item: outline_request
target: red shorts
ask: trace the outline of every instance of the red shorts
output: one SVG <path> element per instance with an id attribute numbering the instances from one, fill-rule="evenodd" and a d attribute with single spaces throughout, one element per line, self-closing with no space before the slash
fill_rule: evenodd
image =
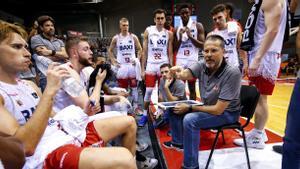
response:
<path id="1" fill-rule="evenodd" d="M 272 95 L 275 85 L 275 84 L 266 79 L 261 76 L 257 76 L 255 77 L 249 77 L 250 83 L 250 85 L 255 85 L 260 93 L 260 94 L 265 95 Z"/>
<path id="2" fill-rule="evenodd" d="M 89 123 L 88 124 L 86 128 L 86 137 L 84 141 L 81 146 L 81 147 L 71 144 L 64 145 L 56 149 L 49 154 L 46 158 L 44 162 L 44 169 L 78 169 L 80 153 L 86 147 L 92 146 L 93 147 L 102 147 L 104 146 L 104 142 L 101 138 L 97 133 L 93 123 L 93 121 Z"/>
<path id="3" fill-rule="evenodd" d="M 145 77 L 145 83 L 146 87 L 151 87 L 151 88 L 155 87 L 155 83 L 157 79 L 158 81 L 158 87 L 159 85 L 160 76 L 159 76 L 155 74 L 147 74 L 146 72 Z"/>
<path id="4" fill-rule="evenodd" d="M 189 80 L 188 79 L 188 83 L 195 83 L 197 79 L 197 78 L 194 77 L 193 79 Z"/>

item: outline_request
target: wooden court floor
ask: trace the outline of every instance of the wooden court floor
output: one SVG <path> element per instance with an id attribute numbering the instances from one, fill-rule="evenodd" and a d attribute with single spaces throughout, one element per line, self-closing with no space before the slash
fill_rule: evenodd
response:
<path id="1" fill-rule="evenodd" d="M 273 131 L 281 136 L 285 135 L 284 134 L 286 120 L 286 116 L 291 95 L 294 85 L 294 83 L 289 83 L 277 82 L 274 90 L 273 95 L 268 97 L 269 118 L 269 119 L 266 126 L 267 128 Z M 198 87 L 198 85 L 196 85 L 197 97 L 201 96 L 200 95 Z"/>
<path id="2" fill-rule="evenodd" d="M 291 95 L 294 85 L 293 83 L 276 83 L 273 95 L 268 97 L 268 101 L 269 115 L 269 119 L 266 127 L 281 135 L 282 137 L 284 134 L 285 127 L 286 121 L 286 117 L 289 104 Z"/>

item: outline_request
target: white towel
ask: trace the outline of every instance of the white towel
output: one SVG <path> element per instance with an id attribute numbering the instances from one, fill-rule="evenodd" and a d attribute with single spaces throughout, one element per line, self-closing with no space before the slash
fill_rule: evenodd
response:
<path id="1" fill-rule="evenodd" d="M 135 63 L 136 78 L 136 80 L 141 81 L 142 81 L 141 72 L 141 66 L 140 62 L 138 58 L 133 58 L 133 59 Z"/>
<path id="2" fill-rule="evenodd" d="M 58 112 L 53 118 L 54 120 L 59 122 L 62 128 L 70 135 L 77 138 L 82 142 L 83 142 L 86 136 L 85 129 L 87 125 L 89 117 L 84 112 L 80 107 L 73 105 L 71 105 L 67 107 Z"/>
<path id="3" fill-rule="evenodd" d="M 177 30 L 176 35 L 177 35 L 177 39 L 179 39 L 180 35 L 179 37 L 179 33 L 180 29 L 184 28 L 188 27 L 187 28 L 191 29 L 192 23 L 193 25 L 193 21 L 190 17 L 186 27 L 184 26 L 183 25 L 182 20 L 180 20 L 180 23 Z M 185 31 L 182 35 L 182 39 L 180 39 L 184 42 L 188 40 L 188 37 L 186 32 Z"/>
<path id="4" fill-rule="evenodd" d="M 237 32 L 238 30 L 238 26 L 237 22 L 232 21 L 228 21 L 230 22 L 227 22 L 227 29 L 229 33 L 233 32 Z"/>
<path id="5" fill-rule="evenodd" d="M 0 169 L 4 169 L 4 167 L 1 161 L 1 158 L 0 160 Z"/>

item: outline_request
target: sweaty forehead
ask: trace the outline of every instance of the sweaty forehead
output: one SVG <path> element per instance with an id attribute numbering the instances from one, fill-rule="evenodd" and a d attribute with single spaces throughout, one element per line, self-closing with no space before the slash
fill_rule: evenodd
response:
<path id="1" fill-rule="evenodd" d="M 129 25 L 128 21 L 122 21 L 121 20 L 120 25 Z"/>
<path id="2" fill-rule="evenodd" d="M 190 12 L 189 8 L 183 8 L 179 11 L 182 13 L 189 13 Z"/>
<path id="3" fill-rule="evenodd" d="M 154 16 L 157 17 L 165 17 L 165 14 L 163 13 L 158 13 Z"/>
<path id="4" fill-rule="evenodd" d="M 78 46 L 82 48 L 88 47 L 89 49 L 90 46 L 88 42 L 86 41 L 82 41 L 80 42 L 79 42 Z"/>
<path id="5" fill-rule="evenodd" d="M 204 44 L 204 49 L 207 48 L 219 48 L 222 46 L 220 44 L 222 43 L 218 40 L 214 40 L 208 39 L 210 40 L 206 40 Z"/>
<path id="6" fill-rule="evenodd" d="M 16 33 L 10 33 L 7 37 L 7 38 L 3 40 L 3 42 L 10 43 L 17 43 L 27 45 L 27 43 L 22 37 L 22 36 Z"/>
<path id="7" fill-rule="evenodd" d="M 220 12 L 216 13 L 214 16 L 213 14 L 213 18 L 220 17 L 220 16 L 224 16 L 225 15 L 224 12 Z"/>

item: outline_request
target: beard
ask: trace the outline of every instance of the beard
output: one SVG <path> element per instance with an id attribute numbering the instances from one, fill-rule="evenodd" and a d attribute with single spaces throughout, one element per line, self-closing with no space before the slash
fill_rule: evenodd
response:
<path id="1" fill-rule="evenodd" d="M 87 67 L 87 66 L 91 66 L 92 64 L 89 60 L 81 57 L 79 57 L 79 63 L 84 66 Z"/>
<path id="2" fill-rule="evenodd" d="M 47 34 L 47 35 L 52 37 L 53 36 L 55 35 L 55 30 L 51 30 L 45 34 Z"/>

